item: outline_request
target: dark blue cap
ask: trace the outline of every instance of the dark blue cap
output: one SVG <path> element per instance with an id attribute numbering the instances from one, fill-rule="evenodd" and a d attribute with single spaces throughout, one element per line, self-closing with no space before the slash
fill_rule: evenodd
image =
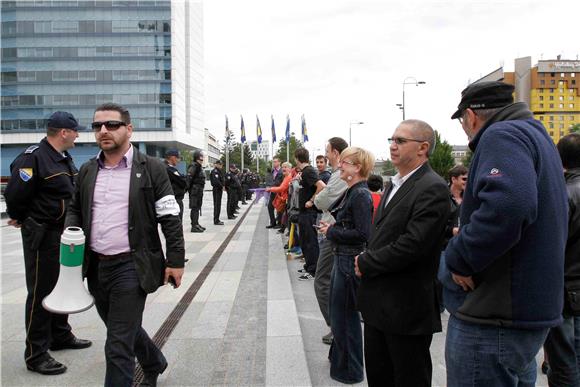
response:
<path id="1" fill-rule="evenodd" d="M 176 156 L 176 157 L 180 157 L 179 155 L 179 151 L 176 149 L 168 149 L 165 153 L 165 157 Z"/>
<path id="2" fill-rule="evenodd" d="M 64 128 L 67 129 L 71 129 L 77 131 L 82 130 L 85 128 L 79 125 L 77 119 L 70 113 L 61 111 L 57 111 L 50 116 L 48 120 L 47 127 L 51 128 L 60 129 Z"/>
<path id="3" fill-rule="evenodd" d="M 506 106 L 513 103 L 513 98 L 514 86 L 503 82 L 495 81 L 489 82 L 479 82 L 470 85 L 462 91 L 462 97 L 457 110 L 452 116 L 451 119 L 456 119 L 462 116 L 465 110 L 469 108 L 474 110 L 481 109 L 488 109 Z"/>

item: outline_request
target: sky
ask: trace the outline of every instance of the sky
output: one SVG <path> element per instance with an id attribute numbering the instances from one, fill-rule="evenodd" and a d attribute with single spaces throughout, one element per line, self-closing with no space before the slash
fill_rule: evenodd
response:
<path id="1" fill-rule="evenodd" d="M 300 136 L 300 117 L 304 113 L 308 129 L 309 141 L 306 145 L 311 152 L 322 154 L 328 137 L 339 136 L 348 140 L 350 122 L 365 122 L 361 125 L 352 125 L 352 145 L 368 149 L 379 159 L 388 158 L 388 139 L 402 119 L 402 112 L 396 105 L 402 102 L 403 87 L 405 92 L 406 117 L 427 121 L 450 144 L 467 144 L 467 139 L 458 121 L 449 119 L 459 103 L 461 90 L 470 83 L 502 66 L 505 71 L 513 71 L 515 57 L 532 56 L 532 66 L 542 59 L 577 59 L 580 52 L 580 31 L 576 23 L 580 10 L 580 0 L 438 1 L 416 0 L 394 1 L 352 0 L 206 0 L 204 4 L 205 126 L 221 139 L 225 132 L 225 114 L 229 117 L 230 126 L 239 141 L 240 115 L 244 117 L 247 140 L 256 140 L 256 114 L 260 119 L 264 138 L 270 140 L 270 115 L 274 116 L 278 140 L 284 136 L 286 114 L 290 115 L 292 131 Z M 424 85 L 413 85 L 414 80 L 425 81 Z"/>

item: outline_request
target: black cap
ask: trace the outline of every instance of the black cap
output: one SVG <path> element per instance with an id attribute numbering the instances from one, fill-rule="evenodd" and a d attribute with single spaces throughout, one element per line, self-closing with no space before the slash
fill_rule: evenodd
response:
<path id="1" fill-rule="evenodd" d="M 85 127 L 80 126 L 76 118 L 70 113 L 61 111 L 57 111 L 50 116 L 47 123 L 47 127 L 51 128 L 60 129 L 64 128 L 67 129 L 71 129 L 76 131 L 83 130 Z"/>
<path id="2" fill-rule="evenodd" d="M 165 157 L 176 156 L 176 157 L 180 157 L 179 155 L 179 151 L 176 149 L 168 149 L 165 153 Z"/>
<path id="3" fill-rule="evenodd" d="M 487 109 L 506 106 L 514 102 L 512 94 L 515 86 L 497 81 L 492 82 L 483 82 L 475 83 L 470 85 L 462 91 L 462 96 L 461 101 L 458 106 L 458 110 L 451 116 L 451 119 L 455 119 L 460 117 L 466 109 Z"/>
<path id="4" fill-rule="evenodd" d="M 236 169 L 237 168 L 235 164 L 230 164 L 229 168 L 232 169 Z"/>

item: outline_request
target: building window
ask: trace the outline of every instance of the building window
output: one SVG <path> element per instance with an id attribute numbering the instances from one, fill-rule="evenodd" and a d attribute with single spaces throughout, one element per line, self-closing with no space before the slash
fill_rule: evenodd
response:
<path id="1" fill-rule="evenodd" d="M 552 129 L 554 128 L 554 125 L 551 121 L 549 124 L 549 128 Z"/>
<path id="2" fill-rule="evenodd" d="M 574 104 L 569 104 L 569 108 L 574 108 Z"/>
<path id="3" fill-rule="evenodd" d="M 559 104 L 559 108 L 564 108 L 564 104 Z"/>
<path id="4" fill-rule="evenodd" d="M 564 89 L 559 89 L 559 93 L 564 93 Z"/>
<path id="5" fill-rule="evenodd" d="M 562 121 L 564 121 L 564 117 L 562 114 L 560 117 L 559 115 L 559 120 Z"/>
<path id="6" fill-rule="evenodd" d="M 564 124 L 562 123 L 560 123 L 559 126 L 560 129 L 564 129 Z"/>
<path id="7" fill-rule="evenodd" d="M 551 108 L 554 108 L 554 104 L 549 104 L 550 109 Z"/>
<path id="8" fill-rule="evenodd" d="M 554 116 L 552 115 L 549 117 L 550 121 L 554 121 Z"/>
<path id="9" fill-rule="evenodd" d="M 542 104 L 541 102 L 539 105 L 540 108 L 543 108 L 544 106 L 543 102 Z"/>
<path id="10" fill-rule="evenodd" d="M 544 120 L 544 116 L 539 116 L 539 120 L 542 121 Z"/>
<path id="11" fill-rule="evenodd" d="M 550 96 L 549 99 L 551 101 L 553 101 L 554 100 L 554 96 Z"/>
<path id="12" fill-rule="evenodd" d="M 543 85 L 541 86 L 545 85 L 545 80 L 541 79 L 543 80 L 540 80 L 540 85 Z"/>
<path id="13" fill-rule="evenodd" d="M 542 101 L 544 100 L 543 96 L 539 96 L 539 100 Z"/>
<path id="14" fill-rule="evenodd" d="M 543 93 L 544 91 L 544 89 L 542 88 L 540 88 L 538 89 L 539 93 Z"/>
<path id="15" fill-rule="evenodd" d="M 549 91 L 550 93 L 554 93 L 554 89 L 552 88 L 550 88 Z"/>
<path id="16" fill-rule="evenodd" d="M 549 132 L 549 133 L 552 138 L 554 136 L 554 132 L 552 131 Z"/>
<path id="17" fill-rule="evenodd" d="M 550 84 L 553 85 L 555 85 L 555 80 L 551 79 L 553 80 L 550 80 Z"/>
<path id="18" fill-rule="evenodd" d="M 575 77 L 575 73 L 573 73 L 575 72 L 571 73 L 571 77 Z"/>
<path id="19" fill-rule="evenodd" d="M 565 73 L 560 73 L 560 77 L 563 77 L 561 78 L 565 77 Z"/>
<path id="20" fill-rule="evenodd" d="M 559 100 L 562 101 L 564 100 L 564 96 L 559 96 Z"/>

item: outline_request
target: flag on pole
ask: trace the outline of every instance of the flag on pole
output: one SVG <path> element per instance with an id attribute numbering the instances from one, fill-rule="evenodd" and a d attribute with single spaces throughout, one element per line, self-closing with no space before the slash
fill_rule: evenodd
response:
<path id="1" fill-rule="evenodd" d="M 275 144 L 276 142 L 276 138 L 275 127 L 273 115 L 271 115 L 271 119 L 272 123 L 271 125 L 272 135 L 272 144 Z"/>
<path id="2" fill-rule="evenodd" d="M 288 114 L 287 116 L 286 130 L 285 133 L 286 143 L 289 143 L 290 141 L 290 119 Z"/>
<path id="3" fill-rule="evenodd" d="M 305 118 L 303 114 L 302 116 L 302 133 L 303 141 L 304 143 L 308 141 L 308 136 L 307 129 L 305 121 Z"/>
<path id="4" fill-rule="evenodd" d="M 229 137 L 229 129 L 228 118 L 226 114 L 225 117 L 225 129 L 226 137 Z"/>
<path id="5" fill-rule="evenodd" d="M 244 124 L 243 116 L 241 116 L 241 143 L 245 143 L 246 141 L 245 127 Z"/>
<path id="6" fill-rule="evenodd" d="M 258 144 L 261 144 L 262 140 L 262 131 L 259 119 L 257 115 L 256 114 L 257 124 L 256 122 L 257 140 Z"/>

